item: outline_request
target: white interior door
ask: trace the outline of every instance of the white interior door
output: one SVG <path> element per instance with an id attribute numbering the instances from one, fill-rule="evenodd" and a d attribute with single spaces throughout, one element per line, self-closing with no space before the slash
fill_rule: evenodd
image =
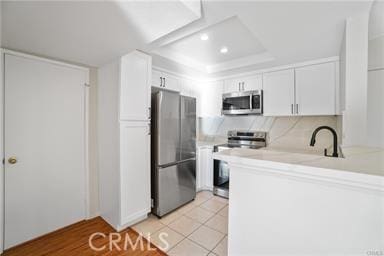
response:
<path id="1" fill-rule="evenodd" d="M 18 244 L 84 219 L 86 210 L 85 203 L 86 178 L 85 163 L 85 84 L 89 72 L 85 69 L 76 68 L 40 60 L 6 54 L 5 59 L 5 185 L 5 248 L 9 248 Z M 18 161 L 13 164 L 9 162 L 13 156 Z"/>

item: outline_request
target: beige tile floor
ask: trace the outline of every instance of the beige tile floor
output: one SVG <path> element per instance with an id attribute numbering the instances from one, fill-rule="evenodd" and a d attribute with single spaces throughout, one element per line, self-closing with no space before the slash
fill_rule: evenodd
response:
<path id="1" fill-rule="evenodd" d="M 168 255 L 181 256 L 198 256 L 202 255 L 219 256 L 227 256 L 227 250 L 228 216 L 228 200 L 220 197 L 215 196 L 209 191 L 200 191 L 196 196 L 195 200 L 160 219 L 152 215 L 147 219 L 131 227 L 136 231 L 148 239 L 160 249 L 164 250 Z M 167 241 L 169 246 L 166 248 L 164 241 Z"/>

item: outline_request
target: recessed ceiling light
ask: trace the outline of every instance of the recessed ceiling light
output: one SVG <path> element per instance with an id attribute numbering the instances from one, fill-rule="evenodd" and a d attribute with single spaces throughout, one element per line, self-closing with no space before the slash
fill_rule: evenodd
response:
<path id="1" fill-rule="evenodd" d="M 228 48 L 226 47 L 222 47 L 220 50 L 220 52 L 224 54 L 228 52 Z"/>
<path id="2" fill-rule="evenodd" d="M 201 40 L 205 41 L 209 39 L 208 35 L 206 34 L 202 34 L 200 38 L 201 38 Z"/>

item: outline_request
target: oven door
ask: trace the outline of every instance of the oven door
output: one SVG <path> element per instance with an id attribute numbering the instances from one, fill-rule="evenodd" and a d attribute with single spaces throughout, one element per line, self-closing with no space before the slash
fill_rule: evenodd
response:
<path id="1" fill-rule="evenodd" d="M 246 114 L 250 113 L 252 106 L 252 96 L 253 95 L 248 92 L 243 92 L 239 93 L 235 93 L 223 94 L 222 103 L 222 113 L 226 115 L 241 114 Z"/>

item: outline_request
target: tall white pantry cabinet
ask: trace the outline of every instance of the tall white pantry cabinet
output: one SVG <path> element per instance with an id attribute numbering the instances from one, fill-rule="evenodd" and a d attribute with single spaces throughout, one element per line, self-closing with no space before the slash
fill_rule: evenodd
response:
<path id="1" fill-rule="evenodd" d="M 152 61 L 151 56 L 138 51 L 134 51 L 113 62 L 100 68 L 98 72 L 98 103 L 99 167 L 100 215 L 112 226 L 119 231 L 141 220 L 146 218 L 151 209 L 150 198 L 150 104 Z"/>

